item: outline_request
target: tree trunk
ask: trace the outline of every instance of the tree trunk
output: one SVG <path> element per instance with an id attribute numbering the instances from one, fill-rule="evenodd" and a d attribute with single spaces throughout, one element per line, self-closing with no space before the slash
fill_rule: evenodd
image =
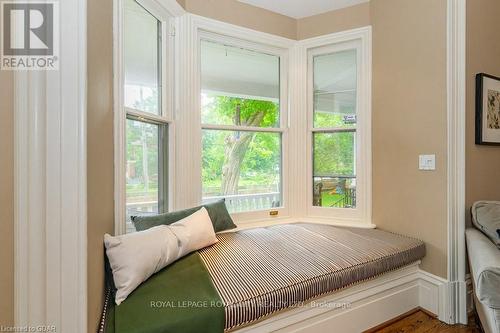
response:
<path id="1" fill-rule="evenodd" d="M 238 194 L 238 185 L 241 165 L 243 161 L 247 150 L 255 135 L 253 132 L 236 132 L 227 136 L 225 140 L 226 144 L 225 153 L 225 159 L 222 168 L 222 182 L 221 189 L 223 195 L 229 195 Z M 256 112 L 245 121 L 243 125 L 246 126 L 259 126 L 264 116 L 264 112 Z M 240 110 L 238 105 L 236 112 L 235 119 L 235 123 L 240 126 Z"/>

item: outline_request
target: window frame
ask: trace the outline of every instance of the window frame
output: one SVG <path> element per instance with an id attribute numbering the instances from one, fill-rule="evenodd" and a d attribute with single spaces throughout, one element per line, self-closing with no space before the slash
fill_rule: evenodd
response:
<path id="1" fill-rule="evenodd" d="M 158 184 L 158 209 L 160 213 L 168 211 L 169 205 L 169 172 L 168 168 L 169 156 L 169 145 L 168 126 L 168 122 L 158 121 L 141 117 L 130 113 L 126 113 L 126 120 L 130 120 L 156 126 L 158 130 L 158 178 L 159 176 Z M 127 230 L 131 230 L 129 225 L 127 225 Z M 126 144 L 124 149 L 127 149 Z"/>
<path id="2" fill-rule="evenodd" d="M 279 111 L 279 126 L 275 127 L 266 127 L 246 126 L 205 124 L 201 122 L 201 101 L 199 110 L 200 124 L 201 131 L 206 130 L 238 131 L 242 132 L 265 133 L 276 133 L 280 135 L 281 144 L 280 179 L 280 189 L 281 199 L 280 206 L 267 209 L 260 209 L 251 211 L 231 213 L 231 215 L 235 221 L 240 223 L 251 220 L 256 220 L 270 217 L 270 211 L 277 212 L 279 216 L 288 215 L 287 202 L 288 196 L 286 190 L 286 184 L 288 179 L 287 172 L 287 163 L 285 163 L 288 156 L 287 150 L 288 126 L 288 50 L 257 42 L 242 39 L 206 30 L 200 30 L 198 35 L 197 42 L 199 50 L 199 82 L 201 82 L 201 42 L 206 41 L 239 48 L 270 55 L 275 56 L 279 58 L 279 82 L 280 86 Z M 199 98 L 201 99 L 201 84 L 199 85 Z M 200 201 L 203 201 L 203 192 Z M 201 188 L 204 183 L 200 183 Z"/>
<path id="3" fill-rule="evenodd" d="M 249 222 L 289 217 L 289 207 L 290 197 L 288 189 L 289 174 L 288 161 L 289 113 L 289 97 L 288 93 L 289 61 L 290 48 L 292 44 L 285 39 L 222 23 L 218 24 L 203 18 L 197 18 L 195 26 L 197 58 L 196 67 L 197 71 L 195 79 L 198 95 L 196 114 L 198 119 L 200 154 L 199 158 L 202 159 L 201 142 L 203 130 L 229 130 L 261 132 L 281 133 L 281 206 L 269 209 L 232 213 L 231 215 L 235 222 L 242 225 Z M 234 46 L 279 57 L 280 71 L 280 119 L 278 127 L 254 127 L 246 126 L 201 124 L 201 44 L 202 40 Z M 199 196 L 198 201 L 202 202 L 202 182 L 199 183 Z M 201 181 L 201 163 L 198 172 Z M 271 216 L 271 212 L 278 213 Z"/>
<path id="4" fill-rule="evenodd" d="M 371 226 L 371 109 L 371 28 L 367 27 L 350 31 L 346 34 L 341 33 L 324 36 L 303 42 L 303 49 L 307 62 L 307 96 L 306 101 L 307 105 L 306 156 L 308 155 L 306 171 L 307 200 L 306 207 L 306 219 L 308 219 L 360 226 L 364 225 Z M 333 127 L 319 128 L 314 128 L 314 103 L 313 60 L 315 56 L 325 55 L 352 49 L 356 49 L 357 63 L 357 85 L 356 110 L 357 122 L 355 127 L 355 159 L 356 181 L 356 208 L 317 207 L 313 205 L 313 164 L 314 158 L 313 137 L 314 133 L 334 133 L 350 131 L 350 129 Z"/>
<path id="5" fill-rule="evenodd" d="M 174 185 L 172 176 L 173 162 L 169 157 L 174 153 L 174 125 L 175 89 L 174 85 L 175 81 L 174 63 L 175 59 L 175 25 L 174 16 L 165 8 L 160 5 L 154 0 L 134 0 L 137 4 L 141 6 L 154 17 L 158 20 L 158 31 L 160 35 L 158 54 L 159 75 L 158 79 L 160 112 L 156 114 L 145 112 L 124 106 L 124 90 L 125 78 L 124 71 L 125 67 L 124 54 L 124 5 L 122 0 L 115 0 L 115 6 L 114 25 L 115 29 L 114 40 L 114 100 L 115 174 L 115 235 L 123 234 L 134 229 L 126 221 L 126 125 L 127 119 L 158 125 L 159 148 L 158 157 L 158 173 L 164 176 L 159 177 L 159 194 L 158 202 L 159 210 L 166 211 L 172 207 L 172 190 Z"/>

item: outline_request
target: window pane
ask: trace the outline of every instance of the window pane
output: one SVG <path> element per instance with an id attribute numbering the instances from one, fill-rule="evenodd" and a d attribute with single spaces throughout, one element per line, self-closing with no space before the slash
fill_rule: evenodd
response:
<path id="1" fill-rule="evenodd" d="M 356 50 L 349 50 L 330 54 L 315 56 L 313 60 L 314 72 L 313 71 L 314 83 L 314 127 L 319 128 L 338 127 L 342 128 L 355 126 L 356 122 L 357 75 Z"/>
<path id="2" fill-rule="evenodd" d="M 141 111 L 155 114 L 159 114 L 161 109 L 160 104 L 161 93 L 160 84 L 160 73 L 159 51 L 160 37 L 160 22 L 142 7 L 133 0 L 126 0 L 124 3 L 124 78 L 124 105 L 129 108 Z"/>
<path id="3" fill-rule="evenodd" d="M 230 212 L 250 211 L 281 206 L 281 133 L 244 132 L 217 130 L 203 130 L 203 154 L 202 167 L 203 189 L 203 202 L 209 202 L 222 198 L 226 198 L 226 204 Z"/>
<path id="4" fill-rule="evenodd" d="M 280 73 L 279 57 L 240 48 L 207 41 L 201 41 L 201 77 L 202 123 L 220 125 L 237 125 L 263 127 L 278 127 L 279 123 Z"/>
<path id="5" fill-rule="evenodd" d="M 159 171 L 159 139 L 160 135 L 159 130 L 159 125 L 151 124 L 127 118 L 126 145 L 126 213 L 128 223 L 131 215 L 141 215 L 156 214 L 160 212 L 159 207 L 160 197 L 159 184 L 160 186 Z"/>
<path id="6" fill-rule="evenodd" d="M 352 208 L 356 207 L 355 138 L 355 132 L 337 132 L 333 133 L 313 133 L 314 155 L 313 170 L 313 205 L 325 207 Z"/>

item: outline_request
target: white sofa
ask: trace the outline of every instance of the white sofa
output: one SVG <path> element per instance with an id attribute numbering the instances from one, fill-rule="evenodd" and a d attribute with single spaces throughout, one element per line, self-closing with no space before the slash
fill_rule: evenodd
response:
<path id="1" fill-rule="evenodd" d="M 474 291 L 474 303 L 483 328 L 486 333 L 500 333 L 500 248 L 497 247 L 498 239 L 490 239 L 487 234 L 491 235 L 492 233 L 485 232 L 485 226 L 484 221 L 479 221 L 475 209 L 478 205 L 472 207 L 473 220 L 475 228 L 470 228 L 466 230 L 466 236 L 468 256 Z M 492 217 L 494 221 L 498 222 L 500 215 Z"/>

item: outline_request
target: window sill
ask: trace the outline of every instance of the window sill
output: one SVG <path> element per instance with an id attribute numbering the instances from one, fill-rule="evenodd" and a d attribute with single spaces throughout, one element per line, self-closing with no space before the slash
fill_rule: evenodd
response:
<path id="1" fill-rule="evenodd" d="M 284 216 L 280 217 L 268 218 L 263 219 L 240 221 L 234 221 L 237 225 L 237 229 L 228 230 L 228 232 L 254 228 L 260 227 L 264 227 L 281 224 L 298 223 L 304 222 L 308 223 L 312 223 L 325 224 L 343 227 L 351 227 L 372 229 L 376 228 L 376 225 L 370 222 L 365 222 L 357 220 L 349 219 L 328 218 L 310 217 L 295 217 Z"/>

